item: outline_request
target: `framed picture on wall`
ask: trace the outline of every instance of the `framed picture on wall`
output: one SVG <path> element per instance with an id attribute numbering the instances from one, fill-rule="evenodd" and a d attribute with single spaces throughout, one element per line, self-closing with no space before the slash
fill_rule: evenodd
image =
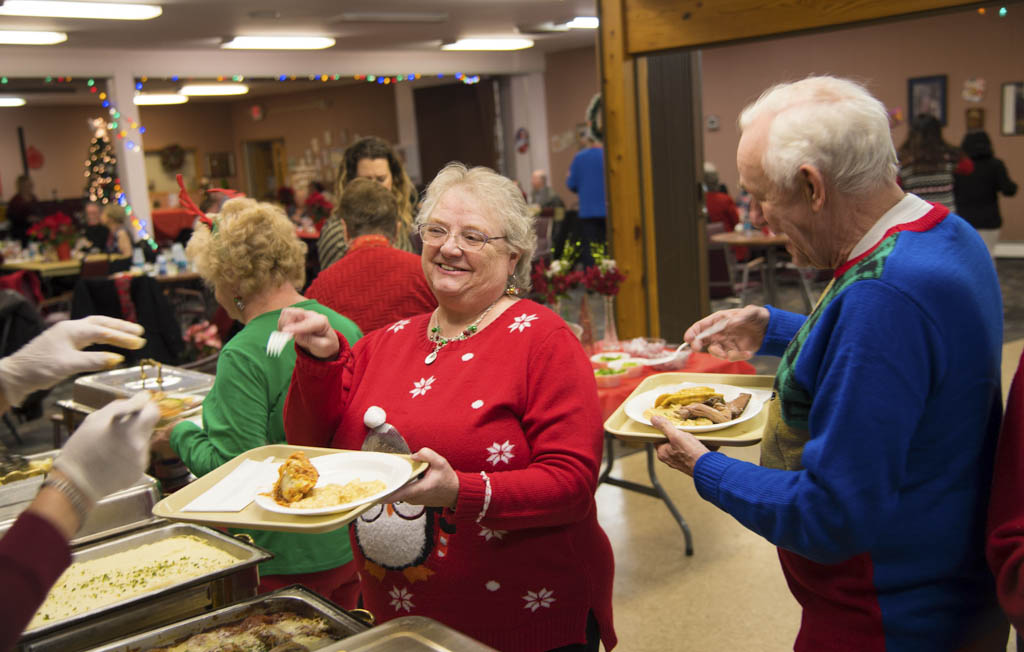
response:
<path id="1" fill-rule="evenodd" d="M 967 130 L 971 131 L 984 130 L 984 119 L 985 113 L 984 108 L 978 107 L 967 108 L 965 113 Z"/>
<path id="2" fill-rule="evenodd" d="M 1002 135 L 1024 135 L 1024 82 L 1015 82 L 1002 84 L 1002 110 L 1001 131 Z"/>
<path id="3" fill-rule="evenodd" d="M 946 74 L 926 77 L 912 78 L 908 80 L 908 121 L 912 121 L 917 116 L 921 114 L 929 114 L 935 116 L 944 127 L 947 123 L 946 100 L 947 79 Z"/>

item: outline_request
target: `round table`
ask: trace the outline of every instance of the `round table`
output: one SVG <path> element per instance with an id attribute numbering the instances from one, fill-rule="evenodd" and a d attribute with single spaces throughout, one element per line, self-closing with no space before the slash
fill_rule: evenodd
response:
<path id="1" fill-rule="evenodd" d="M 751 231 L 734 231 L 714 234 L 710 236 L 711 241 L 716 243 L 734 246 L 742 246 L 750 248 L 753 252 L 763 252 L 765 260 L 764 282 L 766 303 L 776 304 L 777 288 L 776 273 L 778 248 L 789 243 L 789 237 L 783 234 L 768 234 L 758 230 Z"/>

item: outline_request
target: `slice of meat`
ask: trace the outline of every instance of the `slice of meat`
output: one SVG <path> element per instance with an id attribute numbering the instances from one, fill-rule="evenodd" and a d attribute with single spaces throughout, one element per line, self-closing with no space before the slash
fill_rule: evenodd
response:
<path id="1" fill-rule="evenodd" d="M 697 418 L 701 417 L 709 419 L 715 424 L 722 423 L 730 420 L 726 415 L 712 407 L 701 403 L 696 403 L 686 406 L 690 414 L 690 418 Z"/>
<path id="2" fill-rule="evenodd" d="M 741 393 L 734 399 L 728 402 L 727 404 L 732 414 L 732 419 L 738 418 L 743 413 L 747 406 L 752 395 L 749 393 Z"/>

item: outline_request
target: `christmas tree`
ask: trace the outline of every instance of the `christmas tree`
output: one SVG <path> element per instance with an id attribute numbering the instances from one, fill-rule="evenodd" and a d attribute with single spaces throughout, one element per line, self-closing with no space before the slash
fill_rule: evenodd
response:
<path id="1" fill-rule="evenodd" d="M 89 146 L 88 158 L 85 162 L 85 169 L 84 176 L 88 179 L 85 191 L 90 200 L 104 205 L 116 201 L 115 188 L 117 181 L 116 165 L 117 159 L 108 136 L 106 123 L 101 117 L 90 121 L 94 134 Z"/>

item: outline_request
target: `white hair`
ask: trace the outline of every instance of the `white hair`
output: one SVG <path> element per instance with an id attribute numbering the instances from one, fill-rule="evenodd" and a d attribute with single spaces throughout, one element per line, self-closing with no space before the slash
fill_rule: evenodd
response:
<path id="1" fill-rule="evenodd" d="M 855 194 L 875 190 L 895 181 L 898 173 L 897 155 L 891 138 L 888 115 L 884 105 L 860 84 L 850 80 L 827 76 L 814 76 L 799 81 L 775 85 L 764 92 L 759 99 L 745 108 L 739 118 L 740 131 L 746 130 L 756 121 L 767 116 L 771 121 L 761 163 L 766 176 L 777 187 L 788 192 L 794 189 L 801 165 L 812 164 L 843 194 Z"/>
<path id="2" fill-rule="evenodd" d="M 535 221 L 521 191 L 515 182 L 486 167 L 467 168 L 463 163 L 453 162 L 446 165 L 436 176 L 425 191 L 423 202 L 415 221 L 417 227 L 427 221 L 444 193 L 457 186 L 463 189 L 482 205 L 503 226 L 505 241 L 519 255 L 511 282 L 518 288 L 526 290 L 530 288 L 530 268 L 537 241 L 534 225 Z"/>

